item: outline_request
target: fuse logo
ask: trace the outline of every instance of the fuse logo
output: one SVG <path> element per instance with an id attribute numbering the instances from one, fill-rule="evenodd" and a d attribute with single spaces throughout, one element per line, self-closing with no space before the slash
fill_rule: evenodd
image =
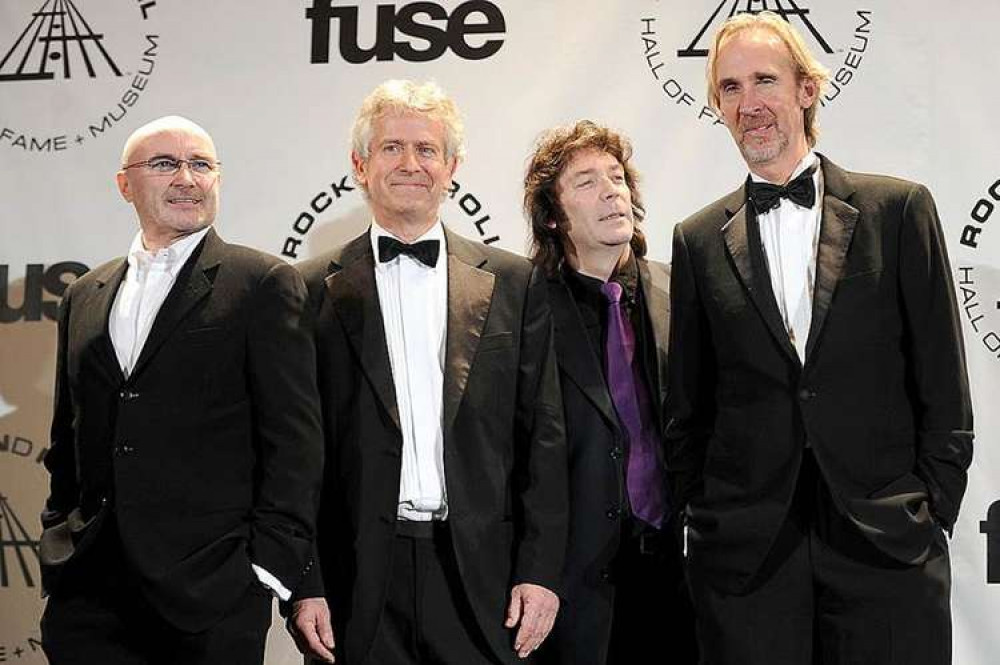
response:
<path id="1" fill-rule="evenodd" d="M 311 24 L 311 64 L 328 63 L 330 58 L 331 26 L 335 20 L 338 28 L 337 47 L 342 58 L 348 63 L 359 64 L 375 60 L 390 61 L 397 57 L 408 62 L 428 62 L 442 57 L 449 50 L 459 57 L 468 60 L 483 60 L 497 53 L 503 45 L 506 28 L 505 18 L 497 5 L 486 0 L 469 0 L 458 5 L 451 13 L 435 2 L 414 2 L 402 5 L 378 4 L 375 10 L 374 40 L 362 37 L 360 5 L 334 5 L 331 0 L 313 0 L 311 7 L 306 9 L 305 16 Z M 361 42 L 374 44 L 366 47 Z"/>

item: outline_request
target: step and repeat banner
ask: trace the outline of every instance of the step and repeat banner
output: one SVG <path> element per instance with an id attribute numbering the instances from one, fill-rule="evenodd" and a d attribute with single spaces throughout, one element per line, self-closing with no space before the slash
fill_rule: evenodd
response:
<path id="1" fill-rule="evenodd" d="M 212 133 L 223 165 L 222 202 L 217 228 L 224 237 L 298 262 L 360 232 L 369 223 L 363 197 L 350 178 L 348 131 L 365 94 L 385 78 L 434 79 L 456 98 L 467 123 L 468 151 L 443 210 L 446 222 L 460 234 L 524 253 L 527 229 L 519 206 L 524 165 L 537 134 L 546 127 L 587 118 L 614 126 L 633 138 L 648 214 L 645 224 L 653 258 L 669 260 L 672 225 L 742 182 L 746 168 L 704 94 L 704 63 L 711 34 L 723 19 L 735 11 L 783 10 L 834 74 L 822 98 L 820 150 L 848 169 L 888 173 L 923 182 L 934 192 L 944 222 L 963 321 L 976 410 L 976 454 L 967 495 L 952 543 L 956 664 L 993 665 L 1000 654 L 1000 484 L 1000 409 L 992 408 L 1000 388 L 1000 132 L 997 122 L 1000 3 L 966 0 L 949 2 L 874 0 L 486 0 L 401 2 L 358 0 L 5 0 L 0 3 L 0 663 L 43 664 L 39 641 L 38 515 L 48 488 L 42 461 L 47 452 L 58 302 L 67 285 L 91 267 L 125 252 L 137 228 L 132 208 L 119 197 L 114 182 L 124 140 L 133 129 L 158 116 L 181 113 Z M 268 646 L 269 665 L 299 662 L 277 619 Z"/>

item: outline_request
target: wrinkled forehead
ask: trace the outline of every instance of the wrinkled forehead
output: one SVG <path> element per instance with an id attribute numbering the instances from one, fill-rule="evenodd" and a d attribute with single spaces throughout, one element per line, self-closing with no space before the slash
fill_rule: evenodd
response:
<path id="1" fill-rule="evenodd" d="M 373 121 L 371 141 L 402 140 L 416 142 L 432 142 L 444 146 L 447 136 L 447 132 L 444 120 L 433 113 L 411 110 L 404 110 L 390 109 L 376 116 Z"/>
<path id="2" fill-rule="evenodd" d="M 183 158 L 199 157 L 217 160 L 215 144 L 207 133 L 188 127 L 163 127 L 135 133 L 127 142 L 123 152 L 123 163 L 130 163 L 161 155 Z"/>
<path id="3" fill-rule="evenodd" d="M 788 46 L 778 33 L 766 27 L 756 26 L 734 32 L 724 37 L 719 46 L 718 61 L 727 61 L 731 62 L 735 57 L 745 61 L 752 61 L 760 66 L 784 67 L 794 69 L 792 54 Z"/>
<path id="4" fill-rule="evenodd" d="M 577 173 L 593 171 L 619 171 L 624 170 L 624 164 L 611 152 L 596 146 L 583 146 L 573 151 L 567 160 L 560 173 L 560 177 L 564 176 L 571 177 Z"/>

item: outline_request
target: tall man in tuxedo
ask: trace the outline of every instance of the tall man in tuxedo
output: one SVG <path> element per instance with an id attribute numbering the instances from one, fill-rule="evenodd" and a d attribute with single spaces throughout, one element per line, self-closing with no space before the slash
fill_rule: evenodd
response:
<path id="1" fill-rule="evenodd" d="M 300 266 L 317 311 L 317 346 L 327 457 L 318 535 L 318 563 L 296 601 L 289 627 L 303 651 L 315 657 L 352 665 L 426 663 L 465 665 L 515 662 L 530 655 L 550 630 L 558 607 L 557 586 L 565 552 L 567 487 L 563 420 L 544 279 L 526 259 L 464 239 L 442 225 L 439 209 L 463 151 L 462 127 L 455 104 L 435 84 L 388 80 L 365 99 L 353 129 L 352 160 L 355 178 L 365 192 L 373 216 L 372 227 L 356 239 Z"/>
<path id="2" fill-rule="evenodd" d="M 302 577 L 310 557 L 318 495 L 322 435 L 304 283 L 294 269 L 274 257 L 222 241 L 212 228 L 217 212 L 220 178 L 215 146 L 206 131 L 182 117 L 164 117 L 140 128 L 127 140 L 117 181 L 121 195 L 135 207 L 140 227 L 127 256 L 97 267 L 68 288 L 60 312 L 56 389 L 51 448 L 44 461 L 52 476 L 40 548 L 45 588 L 50 595 L 42 621 L 42 644 L 51 664 L 167 664 L 262 663 L 272 593 L 286 599 Z"/>
<path id="3" fill-rule="evenodd" d="M 684 579 L 676 522 L 670 519 L 670 499 L 663 459 L 663 421 L 669 317 L 669 268 L 644 258 L 647 245 L 639 224 L 645 216 L 628 138 L 587 120 L 548 131 L 539 140 L 526 172 L 524 206 L 533 234 L 532 259 L 546 274 L 553 313 L 570 463 L 570 534 L 563 580 L 563 605 L 551 637 L 539 654 L 543 662 L 573 665 L 646 662 L 657 652 L 674 665 L 694 665 L 697 661 L 693 614 Z"/>
<path id="4" fill-rule="evenodd" d="M 848 172 L 814 151 L 816 110 L 826 74 L 788 23 L 772 13 L 731 18 L 715 35 L 708 62 L 709 96 L 733 136 L 750 172 L 745 184 L 676 227 L 674 239 L 669 404 L 672 417 L 669 465 L 686 511 L 690 578 L 706 663 L 750 665 L 761 663 L 941 664 L 950 662 L 949 562 L 946 536 L 956 521 L 972 453 L 972 417 L 961 332 L 944 239 L 933 200 L 923 186 L 895 178 Z"/>

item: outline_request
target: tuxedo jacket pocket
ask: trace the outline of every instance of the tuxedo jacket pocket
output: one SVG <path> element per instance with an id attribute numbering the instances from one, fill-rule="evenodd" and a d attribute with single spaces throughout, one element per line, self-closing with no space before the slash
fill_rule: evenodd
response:
<path id="1" fill-rule="evenodd" d="M 508 331 L 503 332 L 493 333 L 485 335 L 481 338 L 478 349 L 479 352 L 484 352 L 492 350 L 503 349 L 512 347 L 513 343 L 513 333 Z"/>
<path id="2" fill-rule="evenodd" d="M 926 560 L 932 540 L 938 527 L 931 515 L 929 504 L 929 494 L 925 483 L 913 473 L 907 473 L 862 498 L 849 499 L 847 503 L 850 518 L 855 524 L 878 548 L 901 562 L 916 565 Z"/>
<path id="3" fill-rule="evenodd" d="M 182 332 L 181 339 L 184 344 L 203 345 L 212 344 L 224 338 L 226 332 L 226 328 L 219 326 L 209 326 L 205 327 L 193 328 Z"/>

